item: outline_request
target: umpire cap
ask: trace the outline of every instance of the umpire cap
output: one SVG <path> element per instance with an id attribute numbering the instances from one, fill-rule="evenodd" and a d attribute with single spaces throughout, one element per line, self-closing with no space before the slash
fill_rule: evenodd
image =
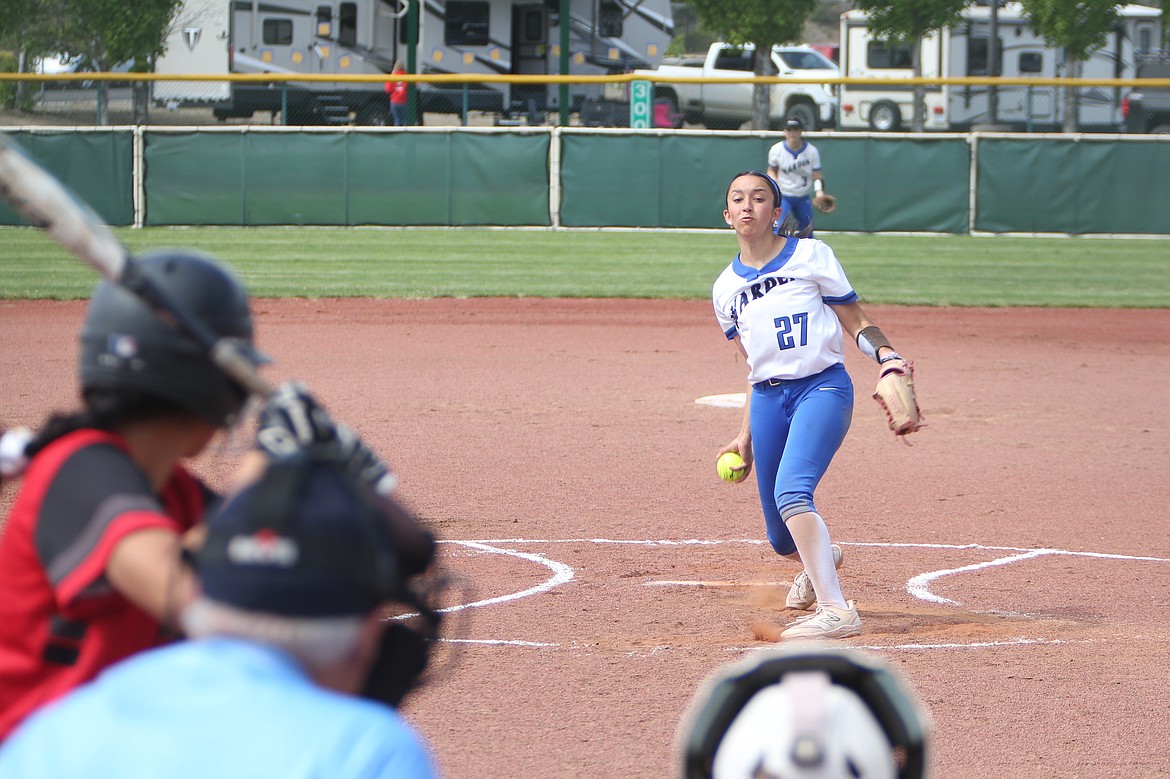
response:
<path id="1" fill-rule="evenodd" d="M 234 496 L 209 520 L 206 542 L 192 559 L 206 598 L 247 611 L 306 618 L 365 615 L 388 601 L 412 602 L 406 580 L 429 567 L 435 548 L 434 538 L 404 509 L 389 497 L 378 496 L 327 454 L 311 451 L 272 461 L 260 479 Z"/>

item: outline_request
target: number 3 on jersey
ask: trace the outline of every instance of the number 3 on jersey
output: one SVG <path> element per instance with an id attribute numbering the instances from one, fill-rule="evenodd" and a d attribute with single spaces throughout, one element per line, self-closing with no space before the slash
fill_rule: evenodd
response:
<path id="1" fill-rule="evenodd" d="M 797 345 L 802 346 L 807 345 L 807 328 L 808 316 L 807 312 L 801 312 L 790 317 L 786 316 L 774 318 L 774 324 L 778 331 L 777 336 L 778 345 L 781 350 L 792 348 Z M 795 342 L 794 331 L 799 331 L 799 345 Z"/>

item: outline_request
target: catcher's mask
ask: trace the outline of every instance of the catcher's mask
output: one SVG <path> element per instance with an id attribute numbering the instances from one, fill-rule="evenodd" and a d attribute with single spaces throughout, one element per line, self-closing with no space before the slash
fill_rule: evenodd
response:
<path id="1" fill-rule="evenodd" d="M 437 635 L 440 617 L 409 584 L 410 577 L 424 572 L 432 563 L 436 541 L 395 499 L 379 496 L 357 480 L 329 452 L 312 450 L 272 461 L 258 481 L 230 499 L 209 522 L 206 541 L 193 560 L 205 597 L 240 609 L 297 618 L 322 618 L 365 615 L 398 604 L 412 610 L 417 629 L 395 619 L 383 631 L 380 655 L 371 670 L 367 686 L 367 695 L 396 706 L 426 668 L 430 644 Z"/>
<path id="2" fill-rule="evenodd" d="M 714 675 L 696 696 L 679 732 L 681 758 L 680 775 L 684 779 L 757 779 L 764 776 L 797 779 L 921 779 L 926 771 L 927 714 L 917 705 L 911 692 L 887 665 L 856 652 L 805 643 L 794 649 L 763 650 Z"/>

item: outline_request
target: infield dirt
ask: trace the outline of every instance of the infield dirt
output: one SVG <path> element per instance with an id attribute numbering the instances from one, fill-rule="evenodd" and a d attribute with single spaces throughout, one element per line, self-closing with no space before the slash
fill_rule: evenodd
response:
<path id="1" fill-rule="evenodd" d="M 269 375 L 305 379 L 337 417 L 355 426 L 397 468 L 403 498 L 442 539 L 442 560 L 475 583 L 468 600 L 494 602 L 457 612 L 456 664 L 408 701 L 404 711 L 434 745 L 443 772 L 453 779 L 671 776 L 676 726 L 700 682 L 716 668 L 762 646 L 751 626 L 789 621 L 782 599 L 796 567 L 775 557 L 766 545 L 753 482 L 725 485 L 714 474 L 715 454 L 738 430 L 741 411 L 695 404 L 696 397 L 744 391 L 745 367 L 721 336 L 707 301 L 443 300 L 257 300 L 259 346 L 277 359 Z M 1170 468 L 1170 316 L 1163 310 L 872 308 L 866 309 L 917 368 L 916 383 L 928 425 L 905 446 L 894 440 L 870 394 L 877 369 L 852 349 L 846 361 L 858 389 L 853 428 L 818 492 L 818 505 L 848 555 L 840 576 L 847 596 L 858 600 L 865 633 L 841 643 L 876 653 L 902 671 L 934 718 L 934 778 L 1170 776 L 1167 656 L 1170 645 L 1170 531 L 1165 520 Z M 36 425 L 48 411 L 73 404 L 76 337 L 84 303 L 0 302 L 2 421 Z M 196 463 L 210 481 L 222 486 L 248 439 L 243 434 Z"/>

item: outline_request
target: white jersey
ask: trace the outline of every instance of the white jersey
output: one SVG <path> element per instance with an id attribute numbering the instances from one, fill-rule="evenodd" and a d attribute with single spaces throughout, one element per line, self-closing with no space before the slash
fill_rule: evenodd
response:
<path id="1" fill-rule="evenodd" d="M 776 180 L 782 194 L 788 196 L 807 196 L 813 193 L 813 172 L 822 170 L 818 149 L 806 141 L 798 151 L 794 152 L 782 141 L 771 147 L 768 157 L 768 167 L 778 169 Z"/>
<path id="2" fill-rule="evenodd" d="M 796 379 L 816 374 L 844 360 L 844 340 L 842 326 L 829 305 L 849 303 L 858 299 L 832 249 L 819 240 L 789 238 L 780 253 L 759 270 L 743 264 L 737 256 L 714 282 L 712 296 L 716 317 L 729 341 L 738 334 L 747 354 L 748 381 L 753 384 L 769 379 Z"/>

